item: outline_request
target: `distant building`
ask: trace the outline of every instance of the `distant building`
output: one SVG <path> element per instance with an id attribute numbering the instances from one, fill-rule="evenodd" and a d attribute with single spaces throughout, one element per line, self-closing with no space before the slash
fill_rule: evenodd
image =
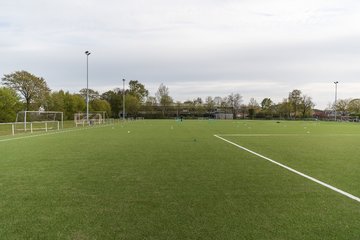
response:
<path id="1" fill-rule="evenodd" d="M 313 109 L 313 117 L 317 119 L 325 119 L 329 118 L 329 113 L 326 111 L 317 109 Z"/>

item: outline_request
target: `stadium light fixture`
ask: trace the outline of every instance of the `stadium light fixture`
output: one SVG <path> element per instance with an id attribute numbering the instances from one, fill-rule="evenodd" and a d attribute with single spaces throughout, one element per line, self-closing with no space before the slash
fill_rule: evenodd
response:
<path id="1" fill-rule="evenodd" d="M 85 51 L 85 53 L 87 57 L 87 81 L 86 96 L 86 118 L 88 124 L 89 122 L 89 95 L 88 80 L 88 58 L 91 53 L 89 51 Z"/>
<path id="2" fill-rule="evenodd" d="M 125 79 L 122 79 L 123 83 L 123 120 L 125 120 Z"/>
<path id="3" fill-rule="evenodd" d="M 335 101 L 334 105 L 335 113 L 335 121 L 337 121 L 337 108 L 336 110 L 337 106 L 336 107 L 337 103 L 337 84 L 340 82 L 336 81 L 334 82 L 335 86 Z"/>

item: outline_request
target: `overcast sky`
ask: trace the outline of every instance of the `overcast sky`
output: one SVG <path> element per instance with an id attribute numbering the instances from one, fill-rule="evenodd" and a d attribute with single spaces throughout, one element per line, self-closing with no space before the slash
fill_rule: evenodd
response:
<path id="1" fill-rule="evenodd" d="M 324 108 L 334 101 L 334 81 L 338 81 L 338 98 L 360 98 L 360 1 L 350 0 L 163 0 L 0 0 L 0 75 L 7 74 L 19 70 L 25 70 L 44 78 L 52 90 L 64 89 L 74 93 L 86 87 L 86 50 L 90 50 L 89 63 L 89 87 L 100 92 L 122 86 L 122 78 L 140 80 L 153 96 L 161 82 L 168 87 L 173 98 L 180 101 L 209 96 L 225 96 L 231 93 L 241 93 L 246 104 L 252 96 L 259 102 L 267 96 L 277 103 L 287 96 L 290 91 L 297 89 L 312 97 L 318 108 Z"/>

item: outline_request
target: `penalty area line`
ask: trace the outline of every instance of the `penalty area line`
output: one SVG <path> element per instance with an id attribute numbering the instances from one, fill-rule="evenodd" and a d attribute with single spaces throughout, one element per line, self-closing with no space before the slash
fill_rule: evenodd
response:
<path id="1" fill-rule="evenodd" d="M 343 195 L 360 203 L 360 198 L 353 195 L 349 193 L 330 185 L 315 178 L 305 174 L 287 166 L 260 154 L 253 151 L 235 143 L 217 135 L 214 135 L 215 137 L 220 139 L 230 144 L 250 153 L 268 161 L 281 167 L 285 169 L 303 177 L 323 186 Z"/>

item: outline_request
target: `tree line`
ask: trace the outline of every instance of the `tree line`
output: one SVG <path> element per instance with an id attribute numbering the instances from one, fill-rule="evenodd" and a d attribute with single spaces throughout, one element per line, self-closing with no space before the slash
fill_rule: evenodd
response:
<path id="1" fill-rule="evenodd" d="M 334 107 L 330 106 L 325 110 L 330 111 L 331 111 L 331 109 L 335 108 L 339 115 L 339 116 L 348 117 L 360 117 L 360 99 L 358 98 L 352 99 L 354 98 L 349 98 L 345 99 L 341 99 L 337 100 Z"/>
<path id="2" fill-rule="evenodd" d="M 274 103 L 272 99 L 266 97 L 259 104 L 253 97 L 246 105 L 243 101 L 242 96 L 238 93 L 232 93 L 227 96 L 222 97 L 218 96 L 215 97 L 209 96 L 204 99 L 198 98 L 182 102 L 174 100 L 170 95 L 168 87 L 163 84 L 160 85 L 154 96 L 150 96 L 148 91 L 143 84 L 136 80 L 132 80 L 128 82 L 128 87 L 125 91 L 119 88 L 112 89 L 101 94 L 97 91 L 89 88 L 89 111 L 105 111 L 109 117 L 116 118 L 122 117 L 123 97 L 125 93 L 125 112 L 127 117 L 164 118 L 169 118 L 182 116 L 191 118 L 206 117 L 212 117 L 217 113 L 232 114 L 234 118 L 262 118 L 266 119 L 277 118 L 294 119 L 311 117 L 313 113 L 313 109 L 315 105 L 311 98 L 297 89 L 293 90 L 280 103 Z M 64 119 L 69 120 L 73 119 L 75 113 L 86 111 L 86 105 L 87 89 L 82 89 L 77 93 L 72 93 L 64 90 L 52 91 L 42 77 L 38 77 L 26 71 L 18 71 L 4 75 L 0 89 L 0 122 L 14 122 L 17 111 L 26 110 L 38 111 L 40 108 L 46 111 L 60 111 L 64 112 Z M 358 104 L 356 111 L 360 112 L 360 101 L 353 101 L 347 100 L 346 104 L 341 101 L 337 102 L 336 108 L 346 108 L 342 105 L 351 106 Z"/>

